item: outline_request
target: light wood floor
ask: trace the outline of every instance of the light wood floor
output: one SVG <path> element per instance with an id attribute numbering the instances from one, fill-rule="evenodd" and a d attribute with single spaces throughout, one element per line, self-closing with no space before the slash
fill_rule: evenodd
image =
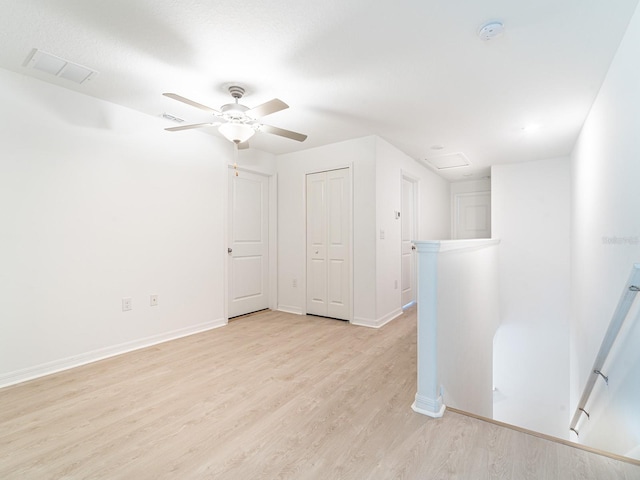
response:
<path id="1" fill-rule="evenodd" d="M 416 389 L 416 352 L 415 311 L 411 311 L 379 330 L 357 327 L 335 320 L 268 312 L 233 321 L 227 327 L 188 337 L 0 390 L 0 478 L 5 479 L 290 479 L 640 479 L 639 467 L 549 441 L 452 412 L 437 421 L 413 412 L 410 408 Z"/>

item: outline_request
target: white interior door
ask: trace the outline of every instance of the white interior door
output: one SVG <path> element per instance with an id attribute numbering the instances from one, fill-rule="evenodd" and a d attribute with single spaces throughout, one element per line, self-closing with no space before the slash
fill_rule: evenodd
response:
<path id="1" fill-rule="evenodd" d="M 268 308 L 269 294 L 268 245 L 268 177 L 250 172 L 240 172 L 237 177 L 234 170 L 229 170 L 229 194 L 228 257 L 228 316 L 232 317 Z"/>
<path id="2" fill-rule="evenodd" d="M 306 281 L 307 303 L 306 308 L 308 314 L 327 315 L 327 286 L 328 282 L 327 267 L 327 237 L 326 174 L 322 173 L 310 174 L 306 176 L 307 214 L 307 268 Z"/>
<path id="3" fill-rule="evenodd" d="M 347 320 L 350 320 L 351 300 L 351 189 L 350 170 L 346 168 L 306 175 L 307 209 L 307 277 L 306 281 L 307 299 L 306 313 Z"/>
<path id="4" fill-rule="evenodd" d="M 474 193 L 462 193 L 454 196 L 454 230 L 453 234 L 454 239 L 491 238 L 491 196 L 490 192 L 476 192 Z"/>
<path id="5" fill-rule="evenodd" d="M 412 240 L 416 240 L 416 204 L 417 186 L 415 181 L 409 178 L 403 176 L 401 192 L 402 197 L 401 206 L 401 227 L 402 231 L 401 238 L 401 304 L 404 306 L 414 303 L 416 299 L 416 264 L 414 247 Z"/>

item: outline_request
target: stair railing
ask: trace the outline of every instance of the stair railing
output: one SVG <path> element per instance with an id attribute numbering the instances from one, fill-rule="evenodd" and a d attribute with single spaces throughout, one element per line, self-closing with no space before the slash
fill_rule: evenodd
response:
<path id="1" fill-rule="evenodd" d="M 633 304 L 635 298 L 640 288 L 640 263 L 635 263 L 632 268 L 630 275 L 613 315 L 598 352 L 588 378 L 578 405 L 576 409 L 569 428 L 572 431 L 578 436 L 577 425 L 582 415 L 590 416 L 586 409 L 587 403 L 598 379 L 601 378 L 608 385 L 608 376 L 602 372 L 606 360 L 614 344 L 620 330 Z"/>

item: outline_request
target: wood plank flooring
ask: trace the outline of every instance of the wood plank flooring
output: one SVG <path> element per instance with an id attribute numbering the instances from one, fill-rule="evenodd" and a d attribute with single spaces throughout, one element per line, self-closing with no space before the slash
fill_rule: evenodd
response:
<path id="1" fill-rule="evenodd" d="M 180 339 L 0 390 L 0 479 L 372 479 L 640 479 L 640 467 L 522 433 L 453 412 L 437 420 L 414 413 L 410 408 L 416 389 L 416 310 L 412 310 L 379 330 L 356 327 L 340 321 L 275 312 L 267 312 L 235 320 L 226 327 Z"/>

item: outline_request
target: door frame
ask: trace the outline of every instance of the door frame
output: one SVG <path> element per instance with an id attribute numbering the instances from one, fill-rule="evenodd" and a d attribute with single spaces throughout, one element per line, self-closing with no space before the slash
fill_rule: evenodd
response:
<path id="1" fill-rule="evenodd" d="M 413 213 L 414 211 L 413 226 L 414 234 L 416 238 L 412 240 L 419 240 L 419 236 L 420 204 L 419 200 L 420 188 L 420 178 L 419 178 L 404 170 L 401 170 L 400 181 L 400 206 L 402 206 L 402 185 L 403 179 L 413 183 Z M 417 303 L 417 256 L 414 250 L 413 257 L 413 267 L 412 284 L 414 291 L 414 300 L 409 304 L 405 305 L 409 306 Z M 402 276 L 402 233 L 400 236 L 400 273 Z M 400 305 L 402 302 L 402 282 L 400 282 Z M 404 214 L 401 208 L 401 229 Z M 400 308 L 404 308 L 406 306 L 402 304 Z"/>
<path id="2" fill-rule="evenodd" d="M 302 315 L 307 315 L 307 256 L 306 252 L 307 240 L 307 192 L 306 183 L 307 175 L 326 172 L 336 170 L 349 169 L 350 179 L 350 195 L 348 200 L 350 209 L 350 232 L 351 238 L 349 250 L 350 260 L 348 264 L 350 280 L 350 296 L 349 317 L 348 322 L 352 324 L 354 316 L 354 220 L 354 176 L 353 161 L 346 164 L 320 169 L 305 170 L 302 179 L 303 186 L 304 222 L 302 226 L 305 252 L 303 266 L 303 276 L 302 283 L 304 295 L 304 300 L 301 310 Z"/>
<path id="3" fill-rule="evenodd" d="M 260 175 L 266 177 L 268 181 L 268 243 L 269 241 L 268 250 L 269 257 L 268 268 L 269 295 L 268 302 L 268 308 L 272 310 L 277 310 L 277 173 L 267 173 L 243 167 L 236 167 L 232 164 L 228 164 L 224 200 L 224 213 L 223 244 L 226 245 L 223 252 L 224 278 L 224 322 L 228 325 L 229 315 L 229 256 L 227 251 L 229 240 L 229 191 L 230 187 L 228 174 L 230 170 L 237 170 L 240 174 L 243 172 Z"/>

